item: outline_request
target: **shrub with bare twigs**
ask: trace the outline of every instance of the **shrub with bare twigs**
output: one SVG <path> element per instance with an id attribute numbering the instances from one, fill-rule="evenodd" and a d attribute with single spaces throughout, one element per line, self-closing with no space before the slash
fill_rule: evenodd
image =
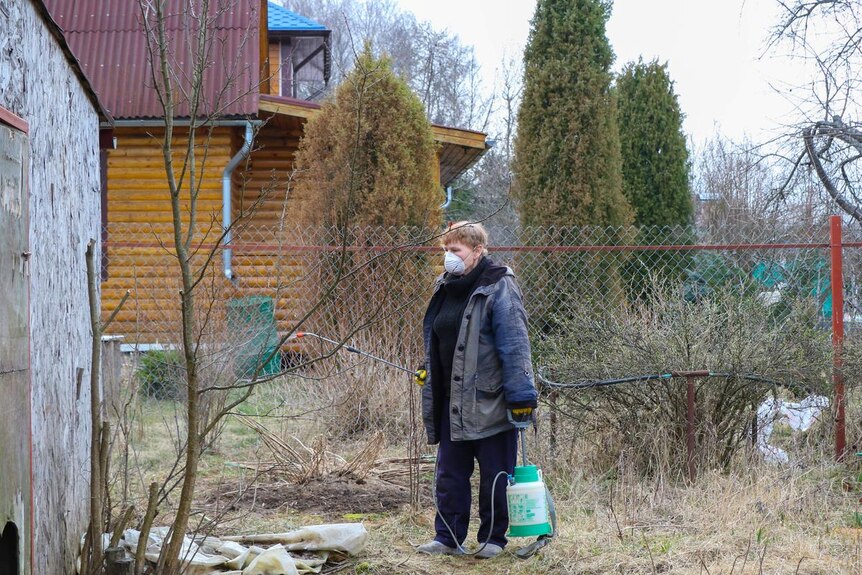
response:
<path id="1" fill-rule="evenodd" d="M 541 344 L 543 360 L 549 365 L 548 379 L 575 385 L 618 378 L 705 370 L 717 375 L 696 380 L 696 455 L 699 466 L 727 468 L 749 438 L 756 406 L 771 394 L 806 394 L 812 392 L 827 393 L 831 368 L 830 331 L 818 327 L 816 302 L 800 299 L 785 306 L 780 314 L 762 300 L 727 288 L 692 303 L 668 287 L 651 291 L 648 300 L 621 308 L 612 315 L 584 300 L 563 323 L 565 329 Z M 681 475 L 686 468 L 685 432 L 686 418 L 686 378 L 663 378 L 590 388 L 558 388 L 557 405 L 573 447 L 575 443 L 593 445 L 581 462 L 604 470 L 624 456 L 635 469 L 652 474 Z"/>

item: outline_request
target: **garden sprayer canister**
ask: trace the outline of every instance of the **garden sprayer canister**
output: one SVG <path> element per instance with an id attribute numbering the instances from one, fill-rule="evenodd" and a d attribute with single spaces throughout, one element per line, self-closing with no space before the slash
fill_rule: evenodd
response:
<path id="1" fill-rule="evenodd" d="M 523 537 L 547 535 L 554 533 L 549 521 L 549 511 L 545 485 L 542 480 L 541 471 L 532 465 L 514 467 L 514 473 L 506 490 L 510 528 L 508 536 L 513 537 Z"/>

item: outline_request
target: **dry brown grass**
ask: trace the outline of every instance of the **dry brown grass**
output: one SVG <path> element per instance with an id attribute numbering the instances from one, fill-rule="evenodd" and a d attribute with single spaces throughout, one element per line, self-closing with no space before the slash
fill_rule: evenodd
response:
<path id="1" fill-rule="evenodd" d="M 859 465 L 854 460 L 843 466 L 831 463 L 829 426 L 812 429 L 804 441 L 785 432 L 780 444 L 791 452 L 794 464 L 783 467 L 764 464 L 751 451 L 736 457 L 730 471 L 702 470 L 694 486 L 675 480 L 671 472 L 644 478 L 623 456 L 602 472 L 578 466 L 583 458 L 578 450 L 595 449 L 595 442 L 573 442 L 573 458 L 551 459 L 543 433 L 529 438 L 529 453 L 544 469 L 560 515 L 558 540 L 525 562 L 508 553 L 493 561 L 416 555 L 412 548 L 432 537 L 434 514 L 429 495 L 431 473 L 426 467 L 421 513 L 411 513 L 406 497 L 399 507 L 390 502 L 387 511 L 369 512 L 353 506 L 360 500 L 340 493 L 339 503 L 322 511 L 319 507 L 303 510 L 298 498 L 276 495 L 312 493 L 311 489 L 236 465 L 272 460 L 259 434 L 233 419 L 228 422 L 214 450 L 204 456 L 197 517 L 219 518 L 216 533 L 247 533 L 289 529 L 316 522 L 363 521 L 371 534 L 366 552 L 339 572 L 377 574 L 595 574 L 604 573 L 651 574 L 655 573 L 747 575 L 770 574 L 853 574 L 862 572 L 862 516 L 856 516 L 862 494 Z M 282 437 L 295 436 L 310 446 L 331 427 L 332 410 L 310 411 L 308 382 L 292 381 L 264 389 L 254 403 L 242 409 Z M 143 434 L 135 440 L 138 460 L 148 464 L 141 477 L 156 477 L 173 449 L 167 430 L 175 412 L 168 402 L 143 402 Z M 368 446 L 372 433 L 357 433 L 330 440 L 327 448 L 348 462 Z M 390 435 L 380 457 L 404 457 L 407 452 L 407 435 Z M 347 491 L 380 488 L 384 483 L 362 484 L 340 483 Z M 859 401 L 852 395 L 849 421 L 858 421 Z M 860 431 L 855 424 L 848 431 L 848 437 L 858 437 Z M 475 524 L 467 543 L 475 546 Z M 320 497 L 322 484 L 316 484 L 313 497 Z M 675 448 L 659 437 L 652 442 L 665 442 L 663 449 Z M 512 540 L 512 548 L 527 541 Z"/>
<path id="2" fill-rule="evenodd" d="M 377 573 L 607 573 L 818 574 L 859 573 L 860 564 L 859 539 L 861 530 L 848 528 L 848 517 L 859 495 L 835 490 L 836 469 L 827 467 L 787 470 L 761 467 L 745 478 L 709 472 L 692 487 L 663 485 L 626 477 L 610 483 L 593 480 L 576 482 L 556 491 L 561 531 L 557 540 L 530 561 L 520 561 L 509 554 L 488 564 L 462 558 L 427 558 L 411 555 L 410 544 L 421 543 L 430 534 L 431 512 L 417 519 L 399 515 L 373 526 L 368 572 Z"/>

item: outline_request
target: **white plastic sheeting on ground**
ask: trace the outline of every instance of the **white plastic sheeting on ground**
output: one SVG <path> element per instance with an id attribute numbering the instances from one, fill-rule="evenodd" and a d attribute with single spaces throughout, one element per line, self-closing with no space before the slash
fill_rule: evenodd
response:
<path id="1" fill-rule="evenodd" d="M 280 545 L 274 545 L 261 553 L 254 558 L 248 566 L 242 571 L 243 575 L 298 575 L 297 567 L 294 560 L 285 548 Z"/>
<path id="2" fill-rule="evenodd" d="M 363 525 L 358 523 L 343 523 L 310 526 L 291 532 L 217 538 L 216 537 L 184 538 L 181 555 L 184 559 L 185 573 L 189 575 L 231 574 L 238 575 L 296 575 L 320 572 L 332 554 L 353 556 L 361 553 L 365 546 L 368 534 Z M 168 532 L 168 527 L 152 528 L 146 544 L 145 558 L 154 564 L 157 560 Z M 140 531 L 129 529 L 124 532 L 121 543 L 130 555 L 134 555 L 140 540 Z"/>
<path id="3" fill-rule="evenodd" d="M 360 530 L 355 528 L 359 524 L 344 523 L 342 524 L 329 524 L 305 527 L 295 531 L 284 533 L 275 533 L 245 536 L 223 537 L 224 541 L 259 544 L 264 543 L 275 543 L 283 545 L 286 549 L 294 551 L 320 551 L 325 550 L 342 552 L 353 556 L 364 547 L 367 537 L 367 532 L 364 528 Z"/>
<path id="4" fill-rule="evenodd" d="M 780 448 L 770 445 L 769 441 L 773 432 L 774 425 L 778 423 L 786 423 L 794 430 L 803 432 L 809 429 L 813 423 L 817 421 L 823 411 L 829 407 L 829 399 L 823 396 L 811 395 L 799 402 L 790 402 L 775 398 L 770 398 L 761 403 L 757 411 L 757 431 L 756 444 L 767 462 L 782 463 L 789 463 L 788 454 Z"/>

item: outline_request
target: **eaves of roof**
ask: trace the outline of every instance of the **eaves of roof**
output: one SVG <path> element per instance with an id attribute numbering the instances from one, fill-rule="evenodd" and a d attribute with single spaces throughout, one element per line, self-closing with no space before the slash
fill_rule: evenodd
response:
<path id="1" fill-rule="evenodd" d="M 469 169 L 484 153 L 488 148 L 485 133 L 472 130 L 445 126 L 433 123 L 431 127 L 436 142 L 441 146 L 439 154 L 441 163 L 441 170 L 440 174 L 441 184 L 445 186 Z M 304 121 L 320 113 L 321 105 L 317 103 L 288 97 L 261 94 L 259 101 L 259 109 L 262 114 L 275 114 L 300 118 Z"/>

